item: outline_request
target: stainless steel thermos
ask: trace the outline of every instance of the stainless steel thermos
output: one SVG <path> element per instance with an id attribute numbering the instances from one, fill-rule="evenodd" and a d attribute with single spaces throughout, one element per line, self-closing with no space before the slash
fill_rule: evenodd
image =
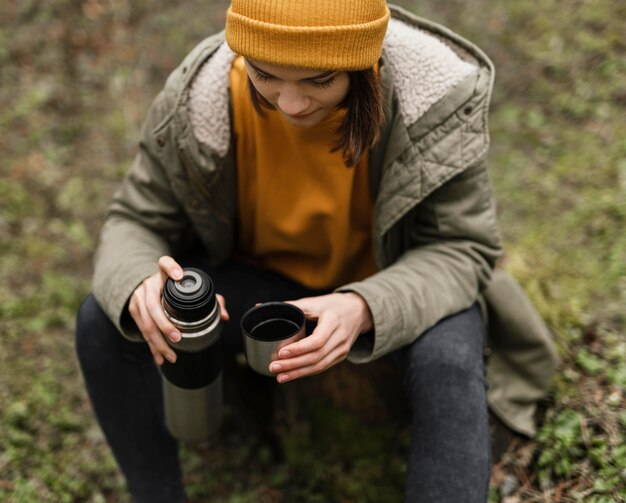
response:
<path id="1" fill-rule="evenodd" d="M 222 327 L 219 303 L 217 302 L 212 280 L 204 271 L 194 268 L 184 268 L 183 279 L 176 281 L 168 279 L 164 285 L 162 304 L 168 319 L 178 328 L 183 337 L 176 343 L 169 343 L 177 356 L 176 363 L 164 362 L 161 368 L 164 397 L 165 419 L 168 430 L 175 438 L 190 442 L 201 442 L 206 440 L 219 429 L 222 419 L 223 400 L 222 393 L 222 344 L 221 337 Z"/>

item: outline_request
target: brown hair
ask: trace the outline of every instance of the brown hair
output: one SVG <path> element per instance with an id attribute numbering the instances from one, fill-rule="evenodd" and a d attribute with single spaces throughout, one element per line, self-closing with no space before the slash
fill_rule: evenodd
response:
<path id="1" fill-rule="evenodd" d="M 336 141 L 331 147 L 330 152 L 341 151 L 346 166 L 353 166 L 357 164 L 367 149 L 373 146 L 379 140 L 380 132 L 384 117 L 382 82 L 374 68 L 364 70 L 348 72 L 349 80 L 349 92 L 338 108 L 347 108 L 346 114 L 336 131 Z M 248 86 L 254 109 L 262 116 L 266 115 L 262 108 L 275 109 L 255 88 L 250 78 L 248 78 Z"/>

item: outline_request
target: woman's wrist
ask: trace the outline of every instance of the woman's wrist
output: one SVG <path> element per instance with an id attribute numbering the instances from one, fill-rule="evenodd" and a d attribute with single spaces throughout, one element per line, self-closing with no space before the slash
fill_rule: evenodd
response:
<path id="1" fill-rule="evenodd" d="M 342 294 L 348 296 L 354 303 L 358 319 L 358 328 L 359 334 L 365 333 L 373 329 L 374 325 L 372 314 L 366 301 L 362 296 L 355 292 L 346 292 Z"/>

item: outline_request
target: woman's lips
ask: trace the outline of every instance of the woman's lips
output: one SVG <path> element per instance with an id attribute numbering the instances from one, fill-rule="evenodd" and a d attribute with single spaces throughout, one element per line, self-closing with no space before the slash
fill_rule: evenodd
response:
<path id="1" fill-rule="evenodd" d="M 300 119 L 305 118 L 313 114 L 314 112 L 314 111 L 306 113 L 294 115 L 286 114 L 290 117 L 296 119 Z"/>

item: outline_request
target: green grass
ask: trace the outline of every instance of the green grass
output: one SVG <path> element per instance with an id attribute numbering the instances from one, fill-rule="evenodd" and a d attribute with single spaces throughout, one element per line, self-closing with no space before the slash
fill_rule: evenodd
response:
<path id="1" fill-rule="evenodd" d="M 104 208 L 132 156 L 143 115 L 167 75 L 193 45 L 221 25 L 225 2 L 195 2 L 170 6 L 151 0 L 114 2 L 55 0 L 48 2 L 4 2 L 0 7 L 0 66 L 0 288 L 0 424 L 0 500 L 15 502 L 128 501 L 122 480 L 91 411 L 73 352 L 74 315 L 81 299 L 90 289 L 91 261 Z M 545 404 L 545 417 L 537 439 L 517 442 L 494 468 L 491 501 L 626 502 L 626 232 L 626 160 L 624 4 L 618 0 L 518 1 L 439 2 L 427 0 L 401 5 L 449 26 L 481 46 L 495 61 L 497 72 L 490 123 L 492 138 L 490 164 L 507 252 L 506 267 L 520 280 L 552 330 L 563 360 Z M 199 501 L 255 502 L 260 501 L 396 501 L 401 497 L 406 434 L 393 436 L 390 428 L 369 429 L 366 436 L 356 418 L 319 402 L 303 424 L 280 431 L 287 462 L 272 464 L 267 446 L 254 446 L 234 430 L 208 450 L 183 449 L 183 466 L 189 493 Z"/>

